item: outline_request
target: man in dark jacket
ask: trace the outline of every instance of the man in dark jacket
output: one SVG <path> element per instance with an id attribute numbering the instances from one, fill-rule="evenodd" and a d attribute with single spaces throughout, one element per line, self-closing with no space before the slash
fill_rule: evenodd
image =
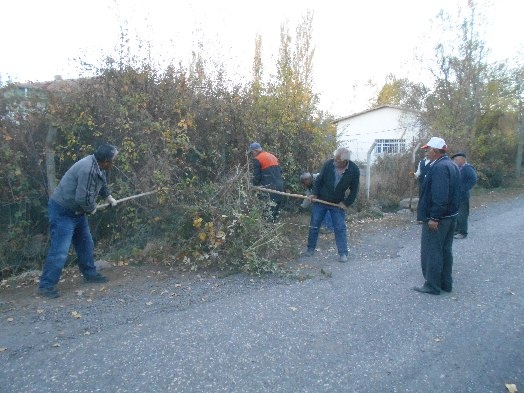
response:
<path id="1" fill-rule="evenodd" d="M 249 147 L 246 154 L 251 154 L 253 159 L 253 185 L 275 190 L 280 191 L 284 190 L 282 171 L 277 158 L 272 154 L 263 150 L 260 144 L 254 141 Z M 279 214 L 281 205 L 283 200 L 282 195 L 271 193 L 269 193 L 269 198 L 270 212 L 273 222 L 277 219 Z"/>
<path id="2" fill-rule="evenodd" d="M 314 182 L 310 199 L 318 199 L 337 204 L 339 204 L 339 208 L 318 202 L 314 202 L 312 207 L 306 255 L 311 257 L 314 253 L 318 238 L 319 230 L 322 222 L 327 212 L 330 213 L 334 228 L 336 244 L 340 262 L 347 262 L 348 258 L 348 254 L 346 218 L 346 210 L 355 200 L 358 194 L 360 175 L 358 166 L 350 160 L 350 151 L 346 148 L 340 147 L 334 153 L 334 158 L 328 160 L 324 163 L 320 172 Z"/>
<path id="3" fill-rule="evenodd" d="M 431 161 L 430 168 L 426 175 L 418 206 L 417 219 L 422 222 L 421 249 L 421 263 L 422 271 L 425 282 L 422 287 L 414 287 L 413 289 L 419 292 L 437 295 L 442 291 L 451 292 L 452 288 L 452 268 L 453 262 L 452 247 L 454 232 L 459 205 L 460 177 L 458 168 L 446 154 L 447 147 L 445 142 L 442 138 L 434 137 L 423 147 L 428 149 L 428 156 Z"/>
<path id="4" fill-rule="evenodd" d="M 66 261 L 69 249 L 72 243 L 77 254 L 79 269 L 86 282 L 97 283 L 103 283 L 109 280 L 97 272 L 94 263 L 94 243 L 90 231 L 86 214 L 92 214 L 97 210 L 96 198 L 99 196 L 106 199 L 110 206 L 115 206 L 117 202 L 108 191 L 105 171 L 111 168 L 117 153 L 115 146 L 104 144 L 97 148 L 96 152 L 78 161 L 66 172 L 49 200 L 48 207 L 51 240 L 49 250 L 39 282 L 38 294 L 48 298 L 57 298 L 59 294 L 55 287 L 59 280 Z"/>
<path id="5" fill-rule="evenodd" d="M 459 169 L 460 175 L 460 198 L 459 209 L 454 239 L 463 239 L 467 237 L 468 233 L 468 222 L 470 206 L 470 192 L 477 182 L 477 175 L 474 167 L 466 162 L 466 154 L 463 152 L 459 152 L 451 157 Z"/>

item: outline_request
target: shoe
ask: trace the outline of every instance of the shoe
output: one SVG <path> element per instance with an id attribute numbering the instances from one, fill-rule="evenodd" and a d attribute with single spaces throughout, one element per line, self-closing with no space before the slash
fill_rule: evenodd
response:
<path id="1" fill-rule="evenodd" d="M 348 260 L 348 256 L 346 255 L 340 255 L 338 261 L 341 263 L 346 263 Z"/>
<path id="2" fill-rule="evenodd" d="M 413 290 L 421 293 L 425 293 L 434 295 L 438 295 L 441 293 L 429 287 L 424 285 L 425 286 L 419 287 L 414 287 L 412 288 Z"/>
<path id="3" fill-rule="evenodd" d="M 84 276 L 84 282 L 87 283 L 105 283 L 109 281 L 107 277 L 104 276 L 99 273 L 97 273 L 92 275 L 86 276 Z"/>
<path id="4" fill-rule="evenodd" d="M 468 236 L 463 234 L 457 233 L 459 234 L 455 234 L 454 237 L 454 239 L 464 239 Z"/>
<path id="5" fill-rule="evenodd" d="M 49 287 L 51 288 L 38 288 L 38 292 L 37 290 L 38 295 L 44 297 L 52 299 L 52 298 L 56 298 L 60 296 L 58 291 L 53 287 Z"/>
<path id="6" fill-rule="evenodd" d="M 314 250 L 309 250 L 309 249 L 305 251 L 304 256 L 308 257 L 312 257 L 314 254 Z"/>
<path id="7" fill-rule="evenodd" d="M 452 292 L 452 288 L 450 287 L 442 287 L 441 290 L 448 293 Z"/>

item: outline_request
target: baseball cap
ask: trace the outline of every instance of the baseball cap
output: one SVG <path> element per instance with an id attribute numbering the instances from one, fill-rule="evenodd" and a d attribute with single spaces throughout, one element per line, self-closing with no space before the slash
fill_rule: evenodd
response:
<path id="1" fill-rule="evenodd" d="M 262 149 L 261 145 L 259 143 L 255 142 L 250 144 L 248 149 L 247 152 L 248 153 L 252 152 L 253 151 L 258 149 Z"/>
<path id="2" fill-rule="evenodd" d="M 432 137 L 428 142 L 427 144 L 421 147 L 423 149 L 432 148 L 444 150 L 447 150 L 447 146 L 445 140 L 439 137 Z"/>

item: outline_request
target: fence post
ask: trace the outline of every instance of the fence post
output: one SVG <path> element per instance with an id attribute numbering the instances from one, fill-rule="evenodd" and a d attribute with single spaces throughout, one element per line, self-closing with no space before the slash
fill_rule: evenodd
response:
<path id="1" fill-rule="evenodd" d="M 371 155 L 377 143 L 376 140 L 375 140 L 368 151 L 367 156 L 366 178 L 366 197 L 368 201 L 369 199 L 370 190 L 371 176 Z"/>

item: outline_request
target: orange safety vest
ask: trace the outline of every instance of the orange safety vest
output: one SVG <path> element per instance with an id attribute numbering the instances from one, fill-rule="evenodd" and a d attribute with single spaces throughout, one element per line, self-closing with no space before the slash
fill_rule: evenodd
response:
<path id="1" fill-rule="evenodd" d="M 277 158 L 273 155 L 272 154 L 265 151 L 260 152 L 255 158 L 255 159 L 260 162 L 261 170 L 264 170 L 272 166 L 278 166 L 279 164 Z"/>

